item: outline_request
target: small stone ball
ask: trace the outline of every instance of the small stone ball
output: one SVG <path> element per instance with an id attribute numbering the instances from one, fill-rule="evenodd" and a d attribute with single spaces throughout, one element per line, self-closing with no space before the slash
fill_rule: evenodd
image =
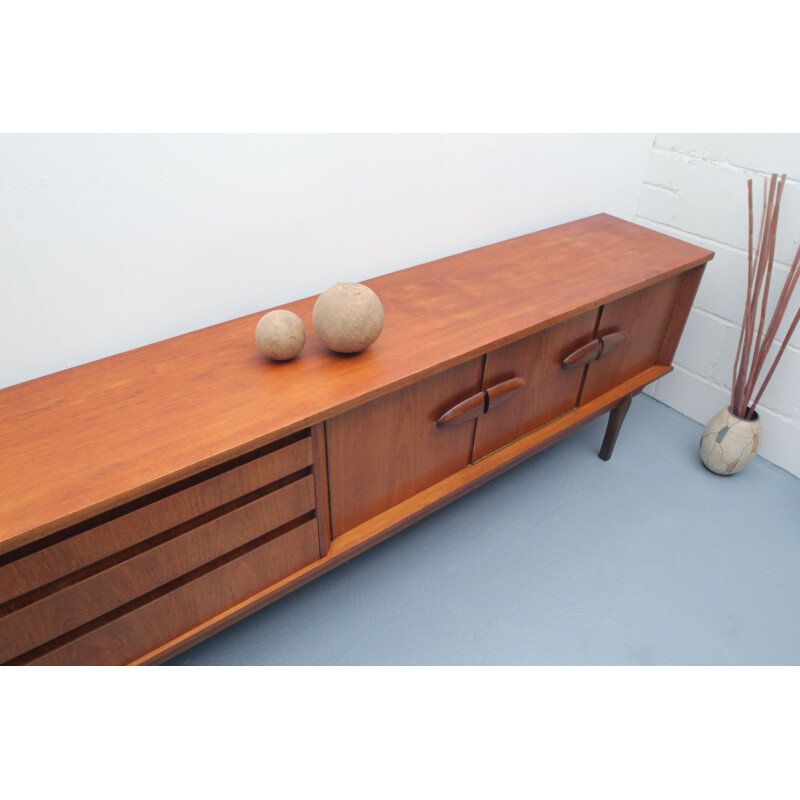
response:
<path id="1" fill-rule="evenodd" d="M 299 354 L 306 342 L 306 333 L 302 320 L 294 313 L 287 310 L 282 309 L 269 312 L 258 321 L 255 330 L 255 337 L 257 345 L 261 352 L 271 359 L 279 361 L 290 360 Z"/>
<path id="2" fill-rule="evenodd" d="M 380 300 L 375 292 L 367 286 L 357 283 L 338 283 L 321 294 L 314 306 L 312 319 L 315 331 L 328 348 L 338 353 L 356 353 L 364 350 L 376 340 L 382 331 L 384 320 L 384 311 Z"/>

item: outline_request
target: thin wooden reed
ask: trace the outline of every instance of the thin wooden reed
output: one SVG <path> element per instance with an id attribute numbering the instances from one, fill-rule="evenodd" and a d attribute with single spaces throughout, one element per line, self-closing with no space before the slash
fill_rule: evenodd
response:
<path id="1" fill-rule="evenodd" d="M 795 315 L 766 375 L 761 379 L 771 346 L 786 313 L 800 274 L 800 247 L 787 274 L 772 315 L 767 316 L 767 309 L 772 282 L 778 219 L 786 175 L 773 174 L 768 181 L 764 179 L 761 216 L 758 228 L 758 240 L 754 245 L 753 181 L 748 179 L 748 272 L 746 297 L 731 386 L 731 412 L 742 419 L 753 419 L 756 408 L 800 320 L 800 307 Z"/>

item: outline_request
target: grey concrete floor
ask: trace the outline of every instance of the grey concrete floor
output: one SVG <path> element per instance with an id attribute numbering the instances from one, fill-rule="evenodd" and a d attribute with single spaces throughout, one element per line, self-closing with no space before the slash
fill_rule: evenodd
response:
<path id="1" fill-rule="evenodd" d="M 605 417 L 337 569 L 171 660 L 172 665 L 800 665 L 800 480 L 760 458 L 739 475 L 719 478 L 704 469 L 698 455 L 701 426 L 642 394 L 634 400 L 610 462 L 596 458 L 605 428 Z"/>

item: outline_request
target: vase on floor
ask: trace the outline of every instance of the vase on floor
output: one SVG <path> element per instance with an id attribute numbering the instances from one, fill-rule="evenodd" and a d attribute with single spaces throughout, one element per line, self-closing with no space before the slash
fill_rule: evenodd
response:
<path id="1" fill-rule="evenodd" d="M 723 408 L 707 424 L 702 434 L 700 452 L 703 464 L 711 471 L 720 475 L 731 475 L 739 472 L 754 460 L 762 439 L 762 422 L 757 413 L 753 414 L 752 419 L 743 419 L 731 413 L 730 408 Z"/>

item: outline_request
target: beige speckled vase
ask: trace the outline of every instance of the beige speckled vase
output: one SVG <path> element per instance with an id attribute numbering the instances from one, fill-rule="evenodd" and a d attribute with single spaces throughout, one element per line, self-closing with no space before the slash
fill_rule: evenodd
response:
<path id="1" fill-rule="evenodd" d="M 739 472 L 754 460 L 762 438 L 762 422 L 756 412 L 752 420 L 744 420 L 732 414 L 729 408 L 723 408 L 707 424 L 702 434 L 700 452 L 703 464 L 712 472 L 722 475 L 731 475 Z"/>

